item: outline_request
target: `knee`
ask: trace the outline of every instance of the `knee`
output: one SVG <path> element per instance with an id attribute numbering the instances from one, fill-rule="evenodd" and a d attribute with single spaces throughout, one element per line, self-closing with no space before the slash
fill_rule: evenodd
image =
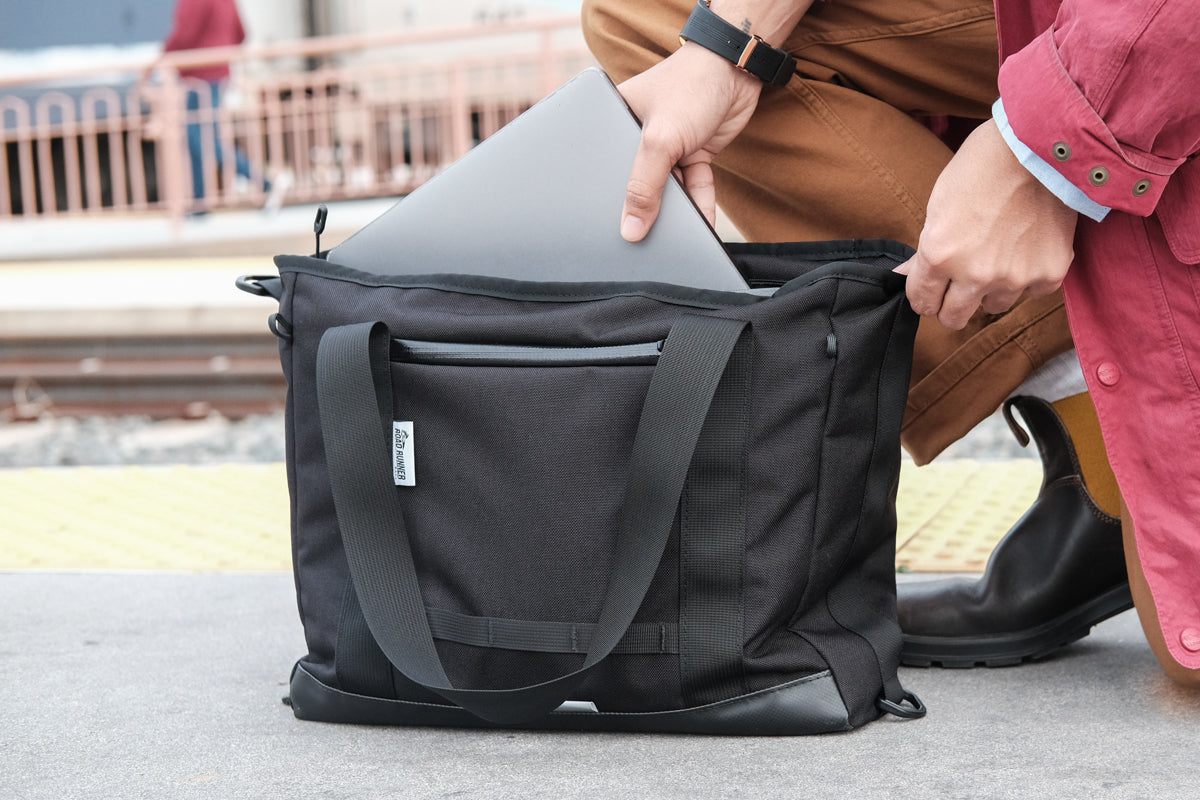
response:
<path id="1" fill-rule="evenodd" d="M 622 28 L 629 29 L 638 18 L 636 5 L 625 0 L 583 0 L 581 7 L 581 26 L 585 36 L 590 43 L 594 37 L 606 37 L 611 33 L 618 36 Z"/>
<path id="2" fill-rule="evenodd" d="M 688 11 L 675 9 L 675 1 L 649 4 L 636 0 L 584 0 L 581 11 L 581 23 L 586 42 L 594 57 L 615 82 L 621 82 L 645 70 L 670 53 L 678 45 L 678 32 Z"/>
<path id="3" fill-rule="evenodd" d="M 597 22 L 604 13 L 611 0 L 583 0 L 581 7 L 581 24 L 583 30 L 586 36 L 595 29 Z"/>
<path id="4" fill-rule="evenodd" d="M 584 0 L 581 10 L 581 24 L 586 43 L 593 55 L 614 81 L 619 82 L 638 72 L 624 66 L 629 59 L 629 52 L 632 48 L 629 22 L 637 16 L 628 3 L 623 3 L 619 0 Z"/>
<path id="5" fill-rule="evenodd" d="M 1189 690 L 1200 691 L 1200 669 L 1189 669 L 1181 665 L 1168 655 L 1159 659 L 1162 667 L 1168 676 L 1177 684 Z"/>

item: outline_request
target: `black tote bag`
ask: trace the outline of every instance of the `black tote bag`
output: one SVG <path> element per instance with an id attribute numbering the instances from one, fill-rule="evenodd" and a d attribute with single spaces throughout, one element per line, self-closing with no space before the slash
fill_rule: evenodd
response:
<path id="1" fill-rule="evenodd" d="M 243 278 L 242 288 L 279 299 L 279 312 L 271 317 L 288 383 L 287 454 L 297 598 L 309 650 L 292 672 L 289 702 L 298 718 L 336 722 L 765 735 L 820 733 L 853 729 L 886 713 L 915 718 L 925 709 L 897 680 L 900 636 L 895 614 L 895 496 L 900 464 L 899 431 L 907 389 L 916 319 L 904 299 L 904 278 L 891 270 L 908 256 L 907 248 L 884 240 L 729 247 L 752 291 L 722 292 L 651 283 L 543 283 L 454 275 L 380 276 L 310 257 L 279 256 L 279 276 Z"/>

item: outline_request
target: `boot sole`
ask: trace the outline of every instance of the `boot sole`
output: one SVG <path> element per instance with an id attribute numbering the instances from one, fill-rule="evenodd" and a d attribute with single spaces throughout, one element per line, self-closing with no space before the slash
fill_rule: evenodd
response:
<path id="1" fill-rule="evenodd" d="M 1088 635 L 1093 626 L 1134 606 L 1128 584 L 1124 584 L 1048 623 L 1018 632 L 978 637 L 947 637 L 903 635 L 901 663 L 907 666 L 964 669 L 981 666 L 988 667 L 1012 666 L 1045 657 L 1062 647 Z"/>

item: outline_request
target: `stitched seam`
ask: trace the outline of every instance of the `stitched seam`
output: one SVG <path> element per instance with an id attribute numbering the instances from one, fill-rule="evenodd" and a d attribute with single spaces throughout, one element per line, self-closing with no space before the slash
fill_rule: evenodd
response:
<path id="1" fill-rule="evenodd" d="M 744 495 L 748 490 L 748 436 L 750 429 L 750 402 L 754 396 L 753 387 L 755 357 L 753 337 L 748 336 L 745 358 L 748 365 L 746 379 L 743 384 L 743 391 L 739 406 L 741 429 L 745 434 L 741 451 L 738 455 L 738 483 Z M 739 637 L 742 652 L 738 665 L 738 674 L 740 690 L 745 693 L 748 689 L 745 665 L 746 624 L 745 619 L 747 527 L 747 507 L 743 503 L 739 522 L 741 537 L 741 545 L 739 549 L 740 561 L 737 577 L 738 615 Z"/>
<path id="2" fill-rule="evenodd" d="M 893 171 L 887 168 L 862 141 L 805 82 L 792 81 L 787 87 L 814 114 L 851 146 L 856 155 L 883 178 L 883 182 L 919 225 L 923 224 L 925 213 L 924 205 L 902 185 Z"/>
<path id="3" fill-rule="evenodd" d="M 788 51 L 797 54 L 807 48 L 818 45 L 843 45 L 890 38 L 909 38 L 938 32 L 990 19 L 994 16 L 988 6 L 989 11 L 964 9 L 909 22 L 890 25 L 864 26 L 823 33 L 816 33 L 802 37 L 801 44 Z"/>
<path id="4" fill-rule="evenodd" d="M 1129 27 L 1122 42 L 1112 43 L 1107 47 L 1108 59 L 1104 70 L 1096 77 L 1095 82 L 1098 92 L 1090 101 L 1100 114 L 1106 108 L 1116 80 L 1127 60 L 1130 52 L 1152 20 L 1159 12 L 1164 0 L 1159 0 L 1146 8 L 1143 15 L 1136 25 Z M 1057 41 L 1055 41 L 1055 48 L 1057 53 Z"/>
<path id="5" fill-rule="evenodd" d="M 1120 524 L 1120 518 L 1107 513 L 1097 505 L 1083 480 L 1077 475 L 1072 475 L 1055 481 L 1044 488 L 1043 492 L 1059 486 L 1071 487 L 1078 491 L 1088 509 L 1098 520 L 1111 524 Z"/>
<path id="6" fill-rule="evenodd" d="M 959 372 L 956 379 L 944 390 L 930 398 L 929 401 L 920 406 L 916 406 L 911 403 L 906 404 L 906 413 L 903 427 L 905 431 L 917 420 L 943 400 L 954 388 L 997 354 L 1008 348 L 1002 347 L 991 349 L 967 364 Z M 1032 363 L 1037 363 L 1030 355 L 1029 350 L 1022 346 L 1017 339 L 1057 310 L 1057 306 L 1034 317 L 1026 324 L 1011 338 L 1012 344 L 1020 350 Z"/>
<path id="7" fill-rule="evenodd" d="M 1158 259 L 1150 242 L 1150 237 L 1143 220 L 1142 224 L 1134 226 L 1138 234 L 1139 245 L 1144 252 L 1143 269 L 1152 288 L 1157 317 L 1164 336 L 1168 341 L 1168 345 L 1179 379 L 1191 389 L 1188 393 L 1189 400 L 1194 418 L 1200 418 L 1200 390 L 1193 370 L 1187 356 L 1187 350 L 1181 344 L 1182 336 L 1174 321 L 1174 315 L 1166 294 Z"/>

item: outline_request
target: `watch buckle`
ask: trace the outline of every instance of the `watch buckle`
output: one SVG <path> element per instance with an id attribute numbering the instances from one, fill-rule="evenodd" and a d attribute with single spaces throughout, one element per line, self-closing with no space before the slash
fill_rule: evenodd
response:
<path id="1" fill-rule="evenodd" d="M 746 65 L 760 43 L 765 43 L 763 39 L 757 35 L 751 35 L 736 64 L 737 67 L 744 70 L 746 69 Z"/>

